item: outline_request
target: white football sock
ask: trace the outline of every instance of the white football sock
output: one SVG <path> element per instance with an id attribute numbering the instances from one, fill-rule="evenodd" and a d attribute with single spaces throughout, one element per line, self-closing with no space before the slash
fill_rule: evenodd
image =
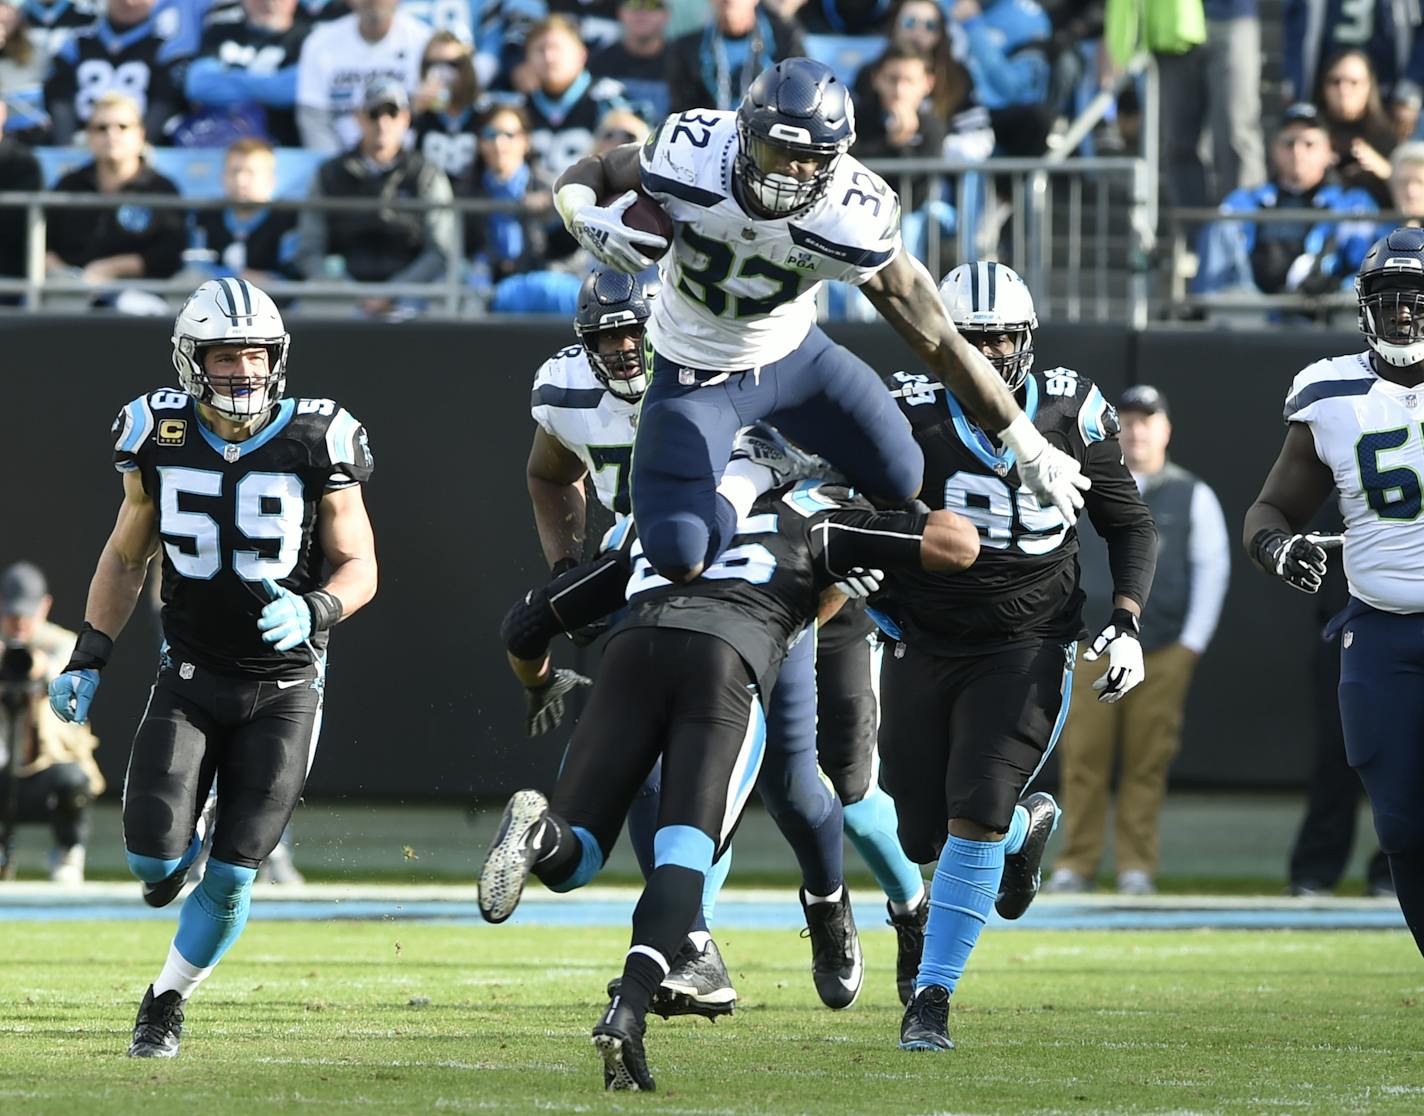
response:
<path id="1" fill-rule="evenodd" d="M 711 936 L 709 932 L 705 931 L 690 931 L 688 937 L 699 953 L 705 952 L 711 942 Z"/>
<path id="2" fill-rule="evenodd" d="M 809 892 L 804 892 L 807 905 L 839 902 L 843 894 L 843 885 L 836 888 L 830 895 L 822 897 L 814 895 Z"/>
<path id="3" fill-rule="evenodd" d="M 745 458 L 738 458 L 728 462 L 722 478 L 716 490 L 733 506 L 739 519 L 748 517 L 758 496 L 774 487 L 774 476 L 768 467 Z"/>
<path id="4" fill-rule="evenodd" d="M 178 991 L 182 1000 L 187 1000 L 198 986 L 213 970 L 215 966 L 199 967 L 191 964 L 179 953 L 175 945 L 170 945 L 168 956 L 162 971 L 153 985 L 155 997 L 173 989 Z"/>
<path id="5" fill-rule="evenodd" d="M 899 902 L 892 900 L 888 901 L 892 915 L 903 916 L 910 914 L 920 905 L 924 897 L 924 889 L 922 885 L 913 898 L 904 902 Z"/>

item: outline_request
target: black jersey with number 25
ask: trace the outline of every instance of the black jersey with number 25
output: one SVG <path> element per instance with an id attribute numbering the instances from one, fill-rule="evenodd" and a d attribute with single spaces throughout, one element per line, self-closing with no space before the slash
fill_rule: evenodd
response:
<path id="1" fill-rule="evenodd" d="M 268 599 L 260 582 L 267 577 L 301 595 L 321 585 L 325 562 L 316 528 L 318 506 L 326 492 L 367 482 L 374 467 L 365 430 L 349 412 L 327 399 L 283 399 L 267 425 L 245 442 L 226 442 L 200 421 L 194 401 L 184 392 L 164 387 L 134 400 L 122 409 L 114 424 L 114 466 L 121 472 L 137 471 L 157 510 L 163 564 L 162 627 L 173 658 L 222 674 L 279 679 L 310 675 L 315 664 L 306 645 L 281 654 L 262 641 L 256 622 Z M 320 632 L 309 641 L 317 654 L 322 654 L 328 632 Z"/>

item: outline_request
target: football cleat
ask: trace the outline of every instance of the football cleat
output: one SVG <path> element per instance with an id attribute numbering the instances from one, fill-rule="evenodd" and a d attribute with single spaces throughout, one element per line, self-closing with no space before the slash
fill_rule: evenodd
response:
<path id="1" fill-rule="evenodd" d="M 948 1032 L 948 1021 L 950 994 L 944 986 L 932 983 L 919 990 L 910 1001 L 903 1016 L 899 1048 L 908 1051 L 930 1051 L 951 1050 L 956 1047 Z"/>
<path id="2" fill-rule="evenodd" d="M 527 789 L 516 792 L 507 803 L 498 832 L 481 868 L 478 881 L 479 906 L 483 918 L 489 923 L 500 923 L 508 919 L 517 907 L 530 872 L 541 854 L 540 842 L 549 805 L 544 795 L 536 790 Z"/>
<path id="3" fill-rule="evenodd" d="M 1020 852 L 1006 856 L 995 908 L 1000 917 L 1010 920 L 1018 919 L 1026 912 L 1040 889 L 1042 859 L 1049 838 L 1056 829 L 1061 812 L 1052 796 L 1043 792 L 1037 792 L 1023 799 L 1021 804 L 1029 814 L 1028 832 Z"/>
<path id="4" fill-rule="evenodd" d="M 897 954 L 896 969 L 897 989 L 902 1004 L 908 1005 L 913 996 L 915 984 L 923 952 L 925 932 L 929 909 L 929 898 L 927 892 L 914 910 L 899 916 L 887 905 L 889 916 L 888 923 L 895 931 L 897 939 Z"/>
<path id="5" fill-rule="evenodd" d="M 175 989 L 156 996 L 150 984 L 139 1008 L 134 1027 L 132 1041 L 127 1053 L 129 1057 L 162 1058 L 176 1057 L 179 1052 L 184 1016 L 183 1009 L 184 1001 Z"/>
<path id="6" fill-rule="evenodd" d="M 654 994 L 650 1006 L 650 1011 L 666 1019 L 679 1015 L 700 1015 L 715 1021 L 720 1016 L 733 1014 L 736 1003 L 736 993 L 715 942 L 710 940 L 706 950 L 699 952 L 689 937 L 674 958 L 670 971 Z M 610 1000 L 620 994 L 621 975 L 608 982 L 606 990 Z"/>
<path id="7" fill-rule="evenodd" d="M 801 934 L 811 940 L 813 977 L 816 989 L 823 1003 L 834 1010 L 849 1008 L 857 999 L 863 979 L 863 958 L 847 889 L 843 884 L 841 898 L 835 903 L 807 904 L 804 888 L 799 891 L 808 926 Z"/>
<path id="8" fill-rule="evenodd" d="M 181 891 L 189 875 L 190 867 L 185 867 L 177 870 L 168 877 L 153 883 L 143 882 L 142 887 L 142 899 L 149 907 L 161 908 L 169 904 Z"/>
<path id="9" fill-rule="evenodd" d="M 607 1091 L 655 1091 L 655 1082 L 648 1070 L 643 1042 L 644 1024 L 619 996 L 615 996 L 593 1031 L 593 1043 L 604 1062 L 604 1086 Z"/>

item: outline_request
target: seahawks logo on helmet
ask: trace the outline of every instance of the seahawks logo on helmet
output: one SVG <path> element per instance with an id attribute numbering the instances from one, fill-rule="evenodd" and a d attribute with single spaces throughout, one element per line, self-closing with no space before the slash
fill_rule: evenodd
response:
<path id="1" fill-rule="evenodd" d="M 1355 283 L 1358 306 L 1358 326 L 1375 353 L 1389 365 L 1407 367 L 1424 361 L 1424 229 L 1402 227 L 1394 230 L 1374 243 L 1363 259 Z"/>
<path id="2" fill-rule="evenodd" d="M 623 400 L 633 402 L 641 398 L 648 385 L 649 348 L 645 343 L 645 324 L 651 312 L 650 301 L 656 294 L 656 285 L 650 287 L 638 277 L 609 268 L 599 268 L 586 278 L 579 291 L 574 324 L 575 332 L 583 346 L 596 379 L 611 393 Z"/>

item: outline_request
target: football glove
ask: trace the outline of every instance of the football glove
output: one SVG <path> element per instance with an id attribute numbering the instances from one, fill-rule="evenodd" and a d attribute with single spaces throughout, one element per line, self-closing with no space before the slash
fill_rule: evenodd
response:
<path id="1" fill-rule="evenodd" d="M 637 201 L 637 191 L 629 190 L 607 206 L 588 204 L 586 197 L 576 197 L 572 204 L 558 204 L 568 230 L 578 242 L 602 263 L 628 274 L 637 274 L 652 266 L 655 260 L 644 255 L 640 248 L 649 248 L 660 254 L 668 245 L 663 237 L 624 225 L 622 214 Z"/>
<path id="2" fill-rule="evenodd" d="M 1084 661 L 1095 662 L 1106 652 L 1108 657 L 1108 670 L 1092 684 L 1092 689 L 1099 692 L 1098 701 L 1105 703 L 1115 703 L 1146 678 L 1137 618 L 1125 609 L 1115 609 L 1106 625 L 1098 634 L 1084 653 Z"/>
<path id="3" fill-rule="evenodd" d="M 291 650 L 309 639 L 313 630 L 313 611 L 304 598 L 279 585 L 270 578 L 264 578 L 262 584 L 271 599 L 263 609 L 258 619 L 258 626 L 266 643 L 271 644 L 276 652 L 285 652 Z"/>
<path id="4" fill-rule="evenodd" d="M 1319 591 L 1327 566 L 1327 551 L 1341 547 L 1344 540 L 1343 534 L 1314 533 L 1301 533 L 1289 535 L 1284 530 L 1267 528 L 1257 533 L 1252 544 L 1252 555 L 1262 568 L 1302 592 L 1314 594 Z"/>
<path id="5" fill-rule="evenodd" d="M 99 670 L 91 669 L 68 669 L 51 681 L 48 690 L 49 703 L 54 713 L 65 723 L 86 724 L 90 707 L 100 682 Z"/>
<path id="6" fill-rule="evenodd" d="M 840 580 L 834 583 L 834 587 L 851 600 L 860 600 L 869 598 L 881 588 L 885 575 L 883 570 L 854 567 Z"/>
<path id="7" fill-rule="evenodd" d="M 527 711 L 526 730 L 528 737 L 534 737 L 548 732 L 558 727 L 564 716 L 565 698 L 578 688 L 592 685 L 590 679 L 570 669 L 557 668 L 543 685 L 526 690 Z"/>
<path id="8" fill-rule="evenodd" d="M 999 441 L 1015 453 L 1019 475 L 1023 485 L 1031 490 L 1042 506 L 1057 508 L 1067 524 L 1072 525 L 1084 503 L 1083 492 L 1091 487 L 1091 480 L 1084 475 L 1076 459 L 1049 444 L 1026 415 L 1020 415 L 1012 424 L 998 435 Z"/>

